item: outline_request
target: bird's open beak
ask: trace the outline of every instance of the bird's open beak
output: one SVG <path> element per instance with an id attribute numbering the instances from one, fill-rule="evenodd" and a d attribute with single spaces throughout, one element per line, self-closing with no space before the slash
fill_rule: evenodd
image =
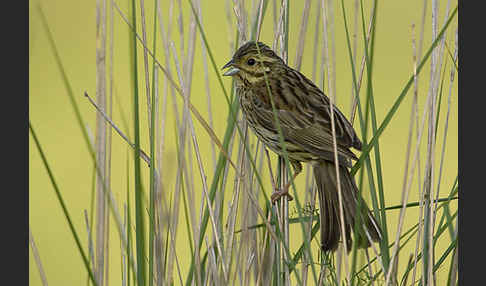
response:
<path id="1" fill-rule="evenodd" d="M 226 64 L 221 68 L 224 69 L 225 69 L 230 67 L 231 68 L 222 75 L 224 76 L 232 76 L 240 72 L 240 71 L 241 70 L 234 66 L 234 62 L 233 59 Z"/>

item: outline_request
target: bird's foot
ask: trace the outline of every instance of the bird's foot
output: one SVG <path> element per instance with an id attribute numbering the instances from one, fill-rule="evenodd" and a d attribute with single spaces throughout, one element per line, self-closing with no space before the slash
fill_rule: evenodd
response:
<path id="1" fill-rule="evenodd" d="M 288 201 L 292 201 L 293 199 L 293 198 L 289 193 L 289 188 L 283 188 L 285 189 L 280 189 L 274 190 L 274 191 L 271 196 L 272 204 L 273 204 L 277 201 L 283 196 L 287 196 Z"/>

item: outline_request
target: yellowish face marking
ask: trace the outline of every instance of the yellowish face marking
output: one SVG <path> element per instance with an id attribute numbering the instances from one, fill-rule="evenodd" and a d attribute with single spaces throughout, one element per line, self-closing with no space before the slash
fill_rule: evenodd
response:
<path id="1" fill-rule="evenodd" d="M 263 63 L 273 62 L 275 59 L 265 56 L 266 55 L 251 53 L 251 54 L 247 54 L 242 57 L 236 61 L 236 66 L 242 71 L 238 74 L 251 84 L 264 80 L 263 74 L 270 71 L 270 67 L 269 67 Z"/>

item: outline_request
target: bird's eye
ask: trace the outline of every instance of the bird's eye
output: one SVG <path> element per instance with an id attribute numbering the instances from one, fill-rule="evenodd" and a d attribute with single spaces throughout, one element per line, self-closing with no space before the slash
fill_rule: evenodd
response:
<path id="1" fill-rule="evenodd" d="M 248 59 L 247 63 L 249 66 L 253 66 L 256 62 L 255 59 L 251 58 L 249 59 Z"/>

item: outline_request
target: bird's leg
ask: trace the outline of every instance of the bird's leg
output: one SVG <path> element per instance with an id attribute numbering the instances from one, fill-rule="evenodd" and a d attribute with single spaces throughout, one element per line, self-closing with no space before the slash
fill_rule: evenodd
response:
<path id="1" fill-rule="evenodd" d="M 301 172 L 302 170 L 302 166 L 300 162 L 296 161 L 290 161 L 295 171 L 291 179 L 282 189 L 278 189 L 274 187 L 274 191 L 271 196 L 272 202 L 273 204 L 283 196 L 287 196 L 289 201 L 293 201 L 293 197 L 289 194 L 289 189 L 292 183 L 295 179 Z"/>
<path id="2" fill-rule="evenodd" d="M 282 196 L 284 195 L 288 197 L 289 201 L 293 200 L 293 198 L 288 192 L 288 187 L 281 190 L 276 186 L 275 182 L 271 165 L 271 161 L 270 159 L 268 150 L 265 147 L 265 153 L 266 153 L 269 170 L 273 189 L 273 194 L 272 192 L 271 198 L 272 204 Z"/>
<path id="3" fill-rule="evenodd" d="M 289 201 L 291 201 L 293 200 L 293 196 L 289 194 L 289 189 L 291 184 L 293 180 L 297 177 L 298 173 L 294 173 L 294 174 L 291 180 L 281 189 L 276 188 L 272 194 L 271 196 L 272 202 L 273 204 L 283 196 L 287 196 Z"/>
<path id="4" fill-rule="evenodd" d="M 271 179 L 271 181 L 274 192 L 278 190 L 277 189 L 275 182 L 271 165 L 271 161 L 270 159 L 268 150 L 265 148 L 264 148 L 267 158 L 268 165 Z M 272 198 L 272 202 L 273 204 L 273 200 Z M 273 198 L 273 193 L 272 196 Z"/>

